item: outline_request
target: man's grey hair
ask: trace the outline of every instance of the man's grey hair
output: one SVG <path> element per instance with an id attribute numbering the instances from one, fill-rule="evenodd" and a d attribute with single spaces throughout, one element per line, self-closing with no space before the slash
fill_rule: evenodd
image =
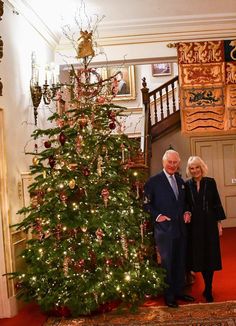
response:
<path id="1" fill-rule="evenodd" d="M 163 156 L 162 160 L 163 162 L 168 160 L 169 155 L 173 154 L 176 155 L 176 156 L 178 160 L 179 163 L 180 161 L 180 157 L 178 152 L 174 150 L 170 149 L 166 151 Z"/>

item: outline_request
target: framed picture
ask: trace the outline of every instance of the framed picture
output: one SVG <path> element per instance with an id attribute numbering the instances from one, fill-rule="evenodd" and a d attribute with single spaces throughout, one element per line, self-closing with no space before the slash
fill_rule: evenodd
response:
<path id="1" fill-rule="evenodd" d="M 116 96 L 113 100 L 116 101 L 123 100 L 123 101 L 127 100 L 131 100 L 135 99 L 135 82 L 134 67 L 135 66 L 132 65 L 128 66 L 123 66 L 125 67 L 115 66 L 107 67 L 107 75 L 108 77 L 116 75 L 116 79 L 118 80 L 118 92 Z"/>
<path id="2" fill-rule="evenodd" d="M 172 67 L 171 63 L 167 62 L 166 63 L 162 63 L 152 64 L 152 76 L 156 77 L 157 76 L 167 76 L 172 74 Z"/>
<path id="3" fill-rule="evenodd" d="M 107 77 L 115 76 L 118 81 L 118 94 L 114 97 L 113 101 L 119 101 L 134 100 L 136 95 L 135 92 L 135 78 L 134 65 L 127 66 L 109 66 L 95 67 L 96 72 L 104 79 L 109 78 Z M 60 83 L 69 83 L 70 79 L 70 71 L 68 65 L 60 65 Z M 68 90 L 63 90 L 63 95 L 62 102 L 58 103 L 57 112 L 62 113 L 67 109 L 65 108 L 66 104 L 63 101 L 68 101 L 70 94 L 69 87 Z M 96 74 L 91 74 L 90 78 L 90 82 L 93 83 L 97 82 Z M 77 69 L 77 67 L 75 64 L 74 68 Z"/>

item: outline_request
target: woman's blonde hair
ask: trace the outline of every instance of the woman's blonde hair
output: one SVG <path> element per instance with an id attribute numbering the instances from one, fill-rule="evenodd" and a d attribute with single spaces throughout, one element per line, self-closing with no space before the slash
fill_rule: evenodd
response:
<path id="1" fill-rule="evenodd" d="M 205 162 L 198 156 L 190 156 L 188 160 L 186 169 L 186 173 L 187 177 L 191 177 L 190 167 L 193 165 L 195 165 L 200 166 L 200 167 L 202 171 L 202 175 L 205 176 L 207 175 L 208 169 L 208 168 Z"/>

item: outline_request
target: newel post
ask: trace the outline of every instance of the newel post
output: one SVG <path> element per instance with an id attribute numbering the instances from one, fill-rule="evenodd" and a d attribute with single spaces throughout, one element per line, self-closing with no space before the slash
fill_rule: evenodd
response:
<path id="1" fill-rule="evenodd" d="M 147 88 L 146 78 L 144 76 L 142 79 L 142 86 L 143 86 L 141 90 L 142 94 L 142 99 L 145 111 L 144 118 L 144 149 L 145 165 L 147 165 L 149 169 L 149 173 L 150 172 L 150 168 L 151 150 L 151 133 L 150 135 L 151 128 L 150 109 L 150 105 L 149 88 Z"/>

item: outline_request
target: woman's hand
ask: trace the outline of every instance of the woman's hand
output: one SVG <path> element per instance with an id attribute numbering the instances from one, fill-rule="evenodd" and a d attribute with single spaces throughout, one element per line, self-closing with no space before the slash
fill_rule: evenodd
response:
<path id="1" fill-rule="evenodd" d="M 218 226 L 219 236 L 222 236 L 223 232 L 223 230 L 221 222 L 218 222 Z"/>
<path id="2" fill-rule="evenodd" d="M 183 219 L 184 217 L 184 222 L 186 223 L 190 223 L 191 221 L 191 212 L 187 211 L 184 213 Z"/>

